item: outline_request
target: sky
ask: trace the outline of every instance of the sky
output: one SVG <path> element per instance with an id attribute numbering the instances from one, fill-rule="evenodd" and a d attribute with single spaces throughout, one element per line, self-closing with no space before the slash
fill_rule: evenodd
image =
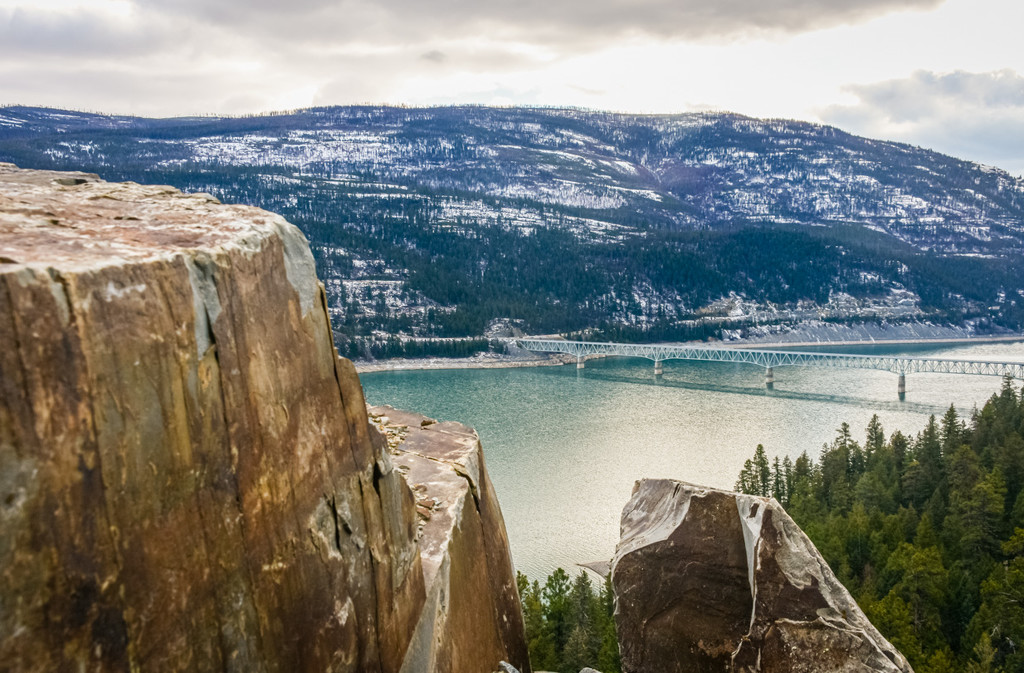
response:
<path id="1" fill-rule="evenodd" d="M 1024 0 L 388 0 L 0 0 L 0 104 L 40 105 L 147 116 L 251 113 L 321 105 L 372 103 L 415 105 L 469 104 L 571 106 L 626 112 L 669 113 L 712 110 L 828 123 L 861 135 L 910 143 L 1024 174 Z"/>

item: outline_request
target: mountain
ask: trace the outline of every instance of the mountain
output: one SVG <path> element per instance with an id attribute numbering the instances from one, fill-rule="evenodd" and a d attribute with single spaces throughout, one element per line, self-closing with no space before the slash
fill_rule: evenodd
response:
<path id="1" fill-rule="evenodd" d="M 0 159 L 23 167 L 91 171 L 107 179 L 163 183 L 277 211 L 300 226 L 309 238 L 326 284 L 339 341 L 397 334 L 446 337 L 482 335 L 496 320 L 506 319 L 528 331 L 543 332 L 603 327 L 606 335 L 678 338 L 707 335 L 709 319 L 754 321 L 933 319 L 1019 327 L 1024 323 L 1024 181 L 1003 171 L 911 146 L 857 137 L 831 127 L 792 121 L 754 119 L 732 114 L 630 115 L 569 109 L 454 107 L 435 108 L 335 107 L 239 118 L 203 117 L 160 119 L 110 116 L 36 108 L 0 107 Z"/>

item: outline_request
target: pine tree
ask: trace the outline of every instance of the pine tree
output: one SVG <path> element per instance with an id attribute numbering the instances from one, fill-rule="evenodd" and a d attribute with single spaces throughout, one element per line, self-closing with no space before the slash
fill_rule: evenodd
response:
<path id="1" fill-rule="evenodd" d="M 590 637 L 586 629 L 578 624 L 571 630 L 564 649 L 562 670 L 566 673 L 575 673 L 595 661 L 590 648 Z"/>
<path id="2" fill-rule="evenodd" d="M 569 613 L 567 617 L 567 626 L 570 636 L 566 646 L 567 657 L 573 634 L 578 632 L 577 639 L 582 639 L 582 644 L 577 643 L 572 646 L 576 655 L 582 660 L 592 663 L 596 658 L 596 654 L 599 644 L 599 640 L 595 633 L 595 622 L 596 600 L 592 583 L 587 573 L 581 569 L 573 582 L 569 597 Z M 580 668 L 587 665 L 583 664 Z"/>
<path id="3" fill-rule="evenodd" d="M 961 513 L 964 529 L 964 534 L 960 543 L 962 555 L 966 564 L 973 567 L 983 565 L 995 556 L 998 550 L 1002 532 L 1001 528 L 1005 507 L 1006 486 L 1000 470 L 996 468 L 975 485 L 968 501 L 964 503 Z"/>
<path id="4" fill-rule="evenodd" d="M 772 484 L 771 491 L 771 496 L 781 503 L 786 502 L 787 496 L 785 484 L 786 484 L 785 475 L 779 458 L 776 456 L 773 461 L 771 472 L 771 480 Z"/>
<path id="5" fill-rule="evenodd" d="M 545 611 L 542 598 L 542 589 L 537 581 L 530 583 L 524 574 L 517 573 L 517 582 L 519 589 L 524 619 L 525 633 L 530 659 L 536 669 L 549 669 L 557 667 L 558 659 L 553 639 L 545 623 Z"/>
<path id="6" fill-rule="evenodd" d="M 618 673 L 621 669 L 616 628 L 614 620 L 614 596 L 610 575 L 607 575 L 599 592 L 598 599 L 597 624 L 601 637 L 597 655 L 597 664 L 595 668 L 603 673 Z"/>
<path id="7" fill-rule="evenodd" d="M 906 502 L 902 493 L 901 483 L 907 466 L 907 456 L 909 448 L 909 441 L 905 435 L 898 430 L 890 437 L 889 444 L 891 448 L 896 471 L 897 481 L 897 488 L 901 490 L 900 502 Z"/>
<path id="8" fill-rule="evenodd" d="M 941 430 L 942 450 L 945 455 L 950 455 L 958 449 L 962 441 L 965 428 L 963 423 L 960 419 L 955 407 L 951 405 L 943 417 L 941 424 Z"/>
<path id="9" fill-rule="evenodd" d="M 569 624 L 568 620 L 570 612 L 569 589 L 569 577 L 563 569 L 557 568 L 547 579 L 542 591 L 544 610 L 545 631 L 550 637 L 556 652 L 562 652 L 568 639 L 569 633 Z M 561 660 L 554 668 L 560 668 Z"/>
<path id="10" fill-rule="evenodd" d="M 758 481 L 755 470 L 754 464 L 752 460 L 746 459 L 741 470 L 734 489 L 738 492 L 750 495 L 756 495 L 759 489 Z"/>
<path id="11" fill-rule="evenodd" d="M 895 647 L 911 662 L 912 666 L 918 667 L 923 658 L 923 653 L 921 644 L 912 626 L 912 617 L 910 609 L 906 602 L 898 595 L 894 593 L 890 593 L 881 600 L 865 606 L 865 611 L 873 625 L 881 631 L 891 643 Z"/>
<path id="12" fill-rule="evenodd" d="M 875 413 L 870 420 L 867 427 L 865 449 L 866 460 L 870 468 L 876 455 L 882 452 L 885 446 L 885 433 L 879 418 Z"/>
<path id="13" fill-rule="evenodd" d="M 899 580 L 891 591 L 904 600 L 911 609 L 911 624 L 918 640 L 926 651 L 938 650 L 945 642 L 942 630 L 941 611 L 947 597 L 948 577 L 938 549 L 934 547 L 919 549 L 904 543 L 890 556 L 886 570 L 898 576 Z"/>
<path id="14" fill-rule="evenodd" d="M 763 496 L 767 496 L 771 495 L 771 472 L 768 459 L 765 451 L 763 445 L 758 444 L 755 450 L 753 461 L 754 465 L 755 473 L 757 477 L 757 490 L 756 495 Z"/>
<path id="15" fill-rule="evenodd" d="M 791 460 L 788 455 L 783 458 L 783 469 L 784 485 L 785 499 L 783 503 L 788 506 L 794 485 L 794 468 L 792 460 Z"/>

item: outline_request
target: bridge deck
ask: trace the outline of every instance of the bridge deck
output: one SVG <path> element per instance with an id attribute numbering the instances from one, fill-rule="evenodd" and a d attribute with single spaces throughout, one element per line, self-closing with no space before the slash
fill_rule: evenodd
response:
<path id="1" fill-rule="evenodd" d="M 822 353 L 663 344 L 629 344 L 524 338 L 516 340 L 519 346 L 530 351 L 565 353 L 581 358 L 598 354 L 646 358 L 658 363 L 664 360 L 679 359 L 718 362 L 750 363 L 766 369 L 783 366 L 814 366 L 836 368 L 872 369 L 886 371 L 901 375 L 923 372 L 1003 376 L 1024 379 L 1024 362 L 1000 362 L 895 356 Z"/>

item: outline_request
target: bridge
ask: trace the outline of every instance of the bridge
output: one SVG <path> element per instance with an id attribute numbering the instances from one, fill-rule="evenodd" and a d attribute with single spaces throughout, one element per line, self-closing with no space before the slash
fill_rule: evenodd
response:
<path id="1" fill-rule="evenodd" d="M 530 351 L 568 354 L 576 357 L 577 368 L 583 369 L 585 358 L 590 355 L 610 355 L 651 359 L 654 363 L 655 376 L 663 373 L 662 361 L 672 359 L 753 364 L 765 368 L 765 385 L 772 389 L 774 382 L 774 368 L 784 366 L 812 366 L 845 369 L 873 369 L 898 374 L 898 394 L 903 398 L 906 390 L 906 375 L 910 373 L 937 373 L 1006 376 L 1024 380 L 1024 362 L 999 362 L 879 355 L 838 354 L 670 344 L 634 344 L 521 338 L 516 340 L 517 346 Z"/>

